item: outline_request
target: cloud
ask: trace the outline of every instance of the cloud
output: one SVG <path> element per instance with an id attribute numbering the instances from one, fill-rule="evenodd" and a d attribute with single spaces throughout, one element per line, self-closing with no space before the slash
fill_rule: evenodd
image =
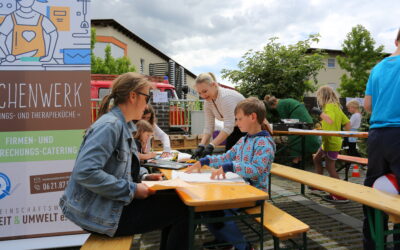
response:
<path id="1" fill-rule="evenodd" d="M 385 51 L 392 52 L 395 48 L 393 43 L 398 27 L 398 14 L 399 4 L 397 0 L 374 0 L 370 1 L 354 0 L 350 1 L 330 0 L 289 0 L 285 1 L 273 0 L 254 0 L 250 1 L 242 0 L 155 0 L 151 1 L 143 0 L 116 0 L 102 1 L 98 0 L 91 2 L 93 18 L 112 18 L 193 72 L 212 71 L 218 76 L 223 67 L 234 68 L 240 60 L 241 56 L 249 49 L 260 49 L 265 45 L 270 37 L 280 37 L 279 42 L 286 44 L 292 44 L 304 39 L 313 33 L 321 33 L 321 43 L 313 45 L 321 48 L 340 49 L 346 35 L 355 25 L 360 24 L 367 28 L 371 33 L 378 45 L 385 44 Z M 225 79 L 221 82 L 229 83 Z"/>

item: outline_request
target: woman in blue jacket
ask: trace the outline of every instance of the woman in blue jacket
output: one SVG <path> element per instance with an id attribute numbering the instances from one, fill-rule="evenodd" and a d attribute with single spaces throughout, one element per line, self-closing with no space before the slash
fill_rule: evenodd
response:
<path id="1" fill-rule="evenodd" d="M 140 166 L 136 146 L 131 134 L 137 129 L 131 120 L 140 120 L 150 98 L 149 92 L 150 86 L 148 82 L 143 76 L 133 73 L 125 73 L 114 81 L 111 93 L 100 109 L 100 117 L 86 132 L 75 163 L 69 183 L 60 201 L 60 207 L 67 218 L 82 228 L 90 232 L 107 235 L 111 237 L 127 235 L 139 234 L 155 230 L 162 230 L 161 249 L 186 249 L 188 234 L 188 216 L 187 209 L 175 192 L 153 192 L 140 180 L 161 180 L 161 174 L 154 174 L 150 175 Z M 110 100 L 114 101 L 113 106 L 109 111 Z"/>

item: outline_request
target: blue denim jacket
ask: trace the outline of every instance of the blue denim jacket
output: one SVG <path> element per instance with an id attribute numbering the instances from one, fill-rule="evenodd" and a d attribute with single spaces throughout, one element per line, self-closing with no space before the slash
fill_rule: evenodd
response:
<path id="1" fill-rule="evenodd" d="M 136 146 L 132 137 L 132 134 L 136 129 L 135 125 L 130 122 L 126 123 L 125 119 L 121 111 L 118 107 L 114 107 L 111 111 L 101 117 L 87 130 L 80 148 L 71 177 L 63 195 L 60 200 L 60 206 L 65 216 L 70 220 L 84 229 L 112 236 L 114 235 L 117 229 L 119 220 L 124 206 L 128 204 L 133 200 L 137 184 L 132 180 L 131 171 L 131 163 L 140 168 L 140 164 L 138 159 Z"/>

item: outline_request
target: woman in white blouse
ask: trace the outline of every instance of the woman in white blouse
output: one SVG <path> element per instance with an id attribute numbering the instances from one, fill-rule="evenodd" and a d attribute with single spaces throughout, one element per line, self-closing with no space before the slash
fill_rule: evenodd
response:
<path id="1" fill-rule="evenodd" d="M 192 158 L 202 157 L 213 153 L 214 148 L 226 140 L 226 145 L 225 149 L 228 150 L 244 135 L 235 124 L 235 118 L 234 111 L 237 104 L 244 99 L 243 95 L 234 90 L 219 87 L 219 86 L 213 73 L 201 73 L 196 79 L 196 83 L 195 87 L 201 98 L 205 100 L 204 106 L 205 118 L 205 123 L 202 140 L 192 156 Z M 212 139 L 212 135 L 215 127 L 215 119 L 223 121 L 224 126 L 216 138 Z"/>
<path id="2" fill-rule="evenodd" d="M 158 127 L 156 123 L 155 112 L 153 108 L 150 104 L 148 104 L 146 109 L 145 109 L 143 114 L 142 119 L 148 121 L 152 126 L 153 124 L 155 138 L 156 137 L 162 142 L 163 146 L 163 152 L 162 157 L 168 157 L 170 154 L 171 149 L 169 136 L 162 130 Z M 145 152 L 150 152 L 150 144 L 151 146 L 150 140 L 147 144 Z"/>

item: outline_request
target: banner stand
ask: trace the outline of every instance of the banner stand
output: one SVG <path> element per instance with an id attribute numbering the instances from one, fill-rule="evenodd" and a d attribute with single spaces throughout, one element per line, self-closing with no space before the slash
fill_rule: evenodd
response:
<path id="1" fill-rule="evenodd" d="M 48 237 L 34 238 L 15 240 L 4 241 L 0 241 L 0 249 L 17 249 L 21 250 L 36 249 L 61 248 L 70 247 L 78 247 L 82 246 L 85 241 L 86 241 L 90 234 L 84 234 L 72 235 L 58 236 Z"/>

